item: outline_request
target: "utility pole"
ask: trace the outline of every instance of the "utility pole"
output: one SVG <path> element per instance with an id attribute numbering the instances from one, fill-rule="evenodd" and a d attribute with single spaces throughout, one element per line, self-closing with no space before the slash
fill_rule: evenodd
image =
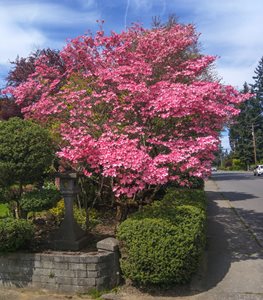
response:
<path id="1" fill-rule="evenodd" d="M 257 163 L 257 159 L 256 146 L 255 133 L 254 128 L 254 124 L 252 124 L 252 135 L 253 143 L 254 157 L 254 161 L 256 165 Z"/>

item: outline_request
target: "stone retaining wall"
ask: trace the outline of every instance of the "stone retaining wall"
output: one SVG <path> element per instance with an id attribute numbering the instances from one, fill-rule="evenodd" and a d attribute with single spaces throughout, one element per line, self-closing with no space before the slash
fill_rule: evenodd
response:
<path id="1" fill-rule="evenodd" d="M 119 284 L 119 262 L 118 241 L 112 238 L 108 238 L 97 243 L 98 252 L 91 253 L 75 252 L 62 252 L 52 251 L 45 253 L 15 253 L 4 255 L 0 255 L 0 286 L 9 287 L 24 287 L 41 288 L 57 292 L 82 293 L 86 292 L 92 288 L 100 290 L 106 289 L 110 289 Z"/>

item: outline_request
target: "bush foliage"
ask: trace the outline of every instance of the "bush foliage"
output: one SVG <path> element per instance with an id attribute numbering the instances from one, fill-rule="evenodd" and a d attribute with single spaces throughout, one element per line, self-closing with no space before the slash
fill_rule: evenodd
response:
<path id="1" fill-rule="evenodd" d="M 87 225 L 86 216 L 86 212 L 84 208 L 79 208 L 75 203 L 73 206 L 73 211 L 74 217 L 76 221 L 81 227 L 84 230 L 90 229 L 100 223 L 99 216 L 98 212 L 94 209 L 89 209 L 88 215 L 89 219 Z M 64 218 L 65 210 L 64 200 L 62 200 L 58 202 L 56 206 L 50 209 L 49 211 L 55 218 L 57 224 L 60 224 Z"/>
<path id="2" fill-rule="evenodd" d="M 29 245 L 29 244 L 33 237 L 34 232 L 32 224 L 25 220 L 20 219 L 20 220 L 8 218 L 5 218 L 0 220 L 0 252 L 10 252 L 15 251 L 19 249 L 24 248 Z"/>
<path id="3" fill-rule="evenodd" d="M 10 211 L 8 207 L 9 206 L 5 204 L 1 204 L 0 202 L 0 219 L 3 218 L 9 217 L 10 215 Z"/>
<path id="4" fill-rule="evenodd" d="M 121 250 L 122 256 L 121 263 L 121 267 L 125 277 L 131 279 L 134 283 L 146 285 L 166 285 L 174 283 L 184 283 L 189 281 L 192 275 L 196 270 L 199 264 L 205 244 L 205 223 L 206 217 L 203 191 L 186 191 L 186 194 L 182 191 L 170 191 L 162 201 L 157 201 L 151 206 L 146 207 L 143 211 L 135 214 L 121 224 L 119 227 L 117 235 L 121 242 Z"/>
<path id="5" fill-rule="evenodd" d="M 165 203 L 171 203 L 174 205 L 190 205 L 195 207 L 199 207 L 200 209 L 204 210 L 206 209 L 205 192 L 202 190 L 197 190 L 199 189 L 194 190 L 188 189 L 182 189 L 184 188 L 178 189 L 171 188 L 169 189 L 168 189 L 163 199 Z"/>
<path id="6" fill-rule="evenodd" d="M 51 164 L 54 157 L 54 151 L 51 139 L 47 131 L 38 125 L 30 121 L 17 118 L 12 118 L 7 121 L 0 122 L 0 186 L 9 186 L 16 183 L 24 184 L 36 182 L 42 178 L 44 172 Z"/>
<path id="7" fill-rule="evenodd" d="M 57 202 L 61 199 L 61 196 L 59 191 L 55 189 L 41 189 L 39 190 L 35 190 L 24 193 L 21 198 L 20 203 L 22 209 L 26 212 L 38 212 L 49 209 L 55 206 Z"/>

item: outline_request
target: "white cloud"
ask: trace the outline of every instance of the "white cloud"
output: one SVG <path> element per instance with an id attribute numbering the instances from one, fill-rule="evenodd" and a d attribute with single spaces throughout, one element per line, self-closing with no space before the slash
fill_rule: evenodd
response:
<path id="1" fill-rule="evenodd" d="M 220 56 L 218 64 L 219 66 L 218 72 L 223 76 L 223 80 L 228 84 L 237 85 L 241 88 L 245 80 L 251 82 L 254 69 L 263 53 L 263 17 L 262 19 L 263 3 L 261 0 L 255 0 L 251 2 L 244 0 L 227 0 L 215 1 L 201 0 L 199 4 L 195 6 L 195 14 L 198 30 L 202 33 L 201 40 L 205 50 L 213 54 Z"/>
<path id="2" fill-rule="evenodd" d="M 132 10 L 139 15 L 144 11 L 144 17 L 146 12 L 146 16 L 151 18 L 155 16 L 161 16 L 161 17 L 166 13 L 167 7 L 167 0 L 127 0 L 129 3 Z"/>
<path id="3" fill-rule="evenodd" d="M 5 41 L 1 46 L 0 53 L 0 64 L 8 64 L 9 60 L 14 60 L 18 54 L 21 56 L 25 56 L 36 47 L 39 46 L 41 47 L 46 41 L 45 37 L 39 32 L 35 30 L 31 30 L 25 31 L 14 26 L 7 31 L 3 31 L 0 27 L 0 34 L 1 38 Z"/>
<path id="4" fill-rule="evenodd" d="M 87 29 L 93 25 L 97 19 L 102 19 L 101 12 L 104 8 L 115 7 L 114 15 L 116 14 L 112 30 L 118 28 L 123 29 L 125 23 L 141 20 L 145 24 L 150 23 L 152 17 L 158 15 L 163 16 L 176 13 L 180 21 L 197 24 L 197 31 L 201 33 L 200 39 L 204 53 L 220 56 L 217 63 L 219 76 L 223 77 L 223 82 L 242 88 L 244 81 L 252 83 L 252 77 L 259 60 L 263 55 L 263 20 L 262 16 L 263 6 L 263 0 L 254 0 L 249 2 L 245 0 L 186 0 L 182 1 L 174 0 L 118 0 L 114 1 L 114 5 L 107 1 L 87 0 L 53 0 L 32 1 L 28 0 L 0 0 L 0 34 L 2 41 L 0 48 L 0 64 L 7 65 L 9 60 L 14 60 L 18 54 L 26 57 L 30 52 L 42 47 L 60 48 L 65 41 L 52 31 L 81 27 Z M 106 9 L 105 14 L 110 13 Z"/>
<path id="5" fill-rule="evenodd" d="M 12 61 L 18 54 L 21 56 L 28 54 L 36 45 L 42 46 L 46 41 L 45 35 L 38 30 L 31 27 L 24 28 L 20 24 L 22 18 L 18 18 L 16 14 L 11 11 L 10 7 L 6 8 L 1 7 L 0 14 L 0 34 L 2 42 L 0 48 L 0 64 L 7 64 L 10 58 Z"/>
<path id="6" fill-rule="evenodd" d="M 55 3 L 49 3 L 44 1 L 41 3 L 33 3 L 27 0 L 19 2 L 2 5 L 0 4 L 0 16 L 9 21 L 10 22 L 18 24 L 21 26 L 34 26 L 38 24 L 58 25 L 73 24 L 77 25 L 84 22 L 88 24 L 95 22 L 100 15 L 97 10 L 92 8 L 93 2 L 88 0 L 86 3 L 86 8 L 90 10 L 74 10 L 74 9 L 64 5 Z"/>
<path id="7" fill-rule="evenodd" d="M 252 76 L 254 76 L 254 70 L 257 65 L 257 61 L 255 64 L 251 64 L 238 66 L 229 66 L 226 64 L 218 64 L 217 71 L 219 78 L 222 78 L 222 83 L 228 85 L 230 84 L 236 88 L 241 89 L 243 88 L 243 85 L 245 81 L 248 83 L 252 83 Z"/>
<path id="8" fill-rule="evenodd" d="M 125 12 L 124 21 L 125 29 L 127 26 L 127 21 L 128 11 L 129 13 L 130 0 L 127 0 L 127 2 Z"/>
<path id="9" fill-rule="evenodd" d="M 37 48 L 48 47 L 61 46 L 62 41 L 52 40 L 48 37 L 48 32 L 47 27 L 55 28 L 55 26 L 62 28 L 66 26 L 75 26 L 84 24 L 88 27 L 92 22 L 94 24 L 96 20 L 100 18 L 99 12 L 92 8 L 93 1 L 85 1 L 89 8 L 89 11 L 75 11 L 63 5 L 41 2 L 43 3 L 33 3 L 29 1 L 12 2 L 4 4 L 0 2 L 0 34 L 2 42 L 0 48 L 0 64 L 4 65 L 8 64 L 9 60 L 14 60 L 18 54 L 21 56 L 26 56 Z"/>

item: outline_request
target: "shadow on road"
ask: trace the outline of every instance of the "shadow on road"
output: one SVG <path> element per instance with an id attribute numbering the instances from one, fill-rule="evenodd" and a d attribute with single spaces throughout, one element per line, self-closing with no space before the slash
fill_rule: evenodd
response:
<path id="1" fill-rule="evenodd" d="M 219 172 L 217 173 L 213 173 L 211 177 L 214 181 L 237 180 L 241 181 L 244 180 L 256 180 L 261 181 L 263 180 L 263 176 L 254 176 L 252 172 L 251 173 L 249 172 Z"/>
<path id="2" fill-rule="evenodd" d="M 219 193 L 221 196 L 221 201 L 222 200 L 224 201 L 226 199 L 233 201 L 240 201 L 245 200 L 259 198 L 256 195 L 242 192 L 226 191 L 228 192 L 222 192 L 224 193 L 218 192 L 210 192 L 211 193 L 215 193 L 216 198 L 220 198 L 220 197 L 217 197 L 217 194 Z"/>

